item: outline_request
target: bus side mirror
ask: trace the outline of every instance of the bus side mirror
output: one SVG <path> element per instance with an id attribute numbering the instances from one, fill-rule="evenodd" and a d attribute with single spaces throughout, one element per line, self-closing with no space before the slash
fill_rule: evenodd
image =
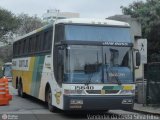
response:
<path id="1" fill-rule="evenodd" d="M 137 52 L 136 53 L 136 66 L 138 66 L 139 68 L 141 61 L 141 56 L 139 51 Z"/>

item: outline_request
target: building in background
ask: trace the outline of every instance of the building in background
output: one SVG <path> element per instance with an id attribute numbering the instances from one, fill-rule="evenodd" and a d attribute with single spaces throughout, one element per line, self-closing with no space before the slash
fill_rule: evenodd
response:
<path id="1" fill-rule="evenodd" d="M 57 19 L 74 18 L 79 18 L 80 16 L 80 14 L 79 13 L 67 12 L 60 12 L 60 10 L 54 9 L 48 9 L 50 10 L 46 10 L 48 11 L 42 15 L 42 18 L 44 22 L 53 22 Z"/>
<path id="2" fill-rule="evenodd" d="M 141 25 L 137 20 L 136 18 L 133 18 L 129 15 L 113 15 L 115 16 L 111 16 L 106 19 L 116 20 L 129 23 L 131 27 L 131 31 L 133 35 L 133 37 L 138 38 L 142 36 L 142 30 Z"/>

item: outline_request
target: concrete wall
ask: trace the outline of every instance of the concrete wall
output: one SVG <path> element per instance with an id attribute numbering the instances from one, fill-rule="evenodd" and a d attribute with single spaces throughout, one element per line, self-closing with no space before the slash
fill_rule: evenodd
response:
<path id="1" fill-rule="evenodd" d="M 134 36 L 140 36 L 138 37 L 142 36 L 141 24 L 137 21 L 138 20 L 134 18 L 130 18 L 132 17 L 128 15 L 116 15 L 114 16 L 109 17 L 106 19 L 109 19 L 121 21 L 129 23 L 131 27 L 131 30 Z"/>

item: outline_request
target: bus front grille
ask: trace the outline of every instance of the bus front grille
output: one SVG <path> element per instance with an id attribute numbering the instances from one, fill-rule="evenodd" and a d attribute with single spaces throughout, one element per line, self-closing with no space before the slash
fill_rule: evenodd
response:
<path id="1" fill-rule="evenodd" d="M 116 94 L 120 91 L 118 90 L 87 90 L 85 91 L 89 94 Z"/>

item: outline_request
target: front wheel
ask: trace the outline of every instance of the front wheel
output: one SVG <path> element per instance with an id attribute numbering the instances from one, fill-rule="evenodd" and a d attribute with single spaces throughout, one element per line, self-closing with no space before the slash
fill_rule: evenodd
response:
<path id="1" fill-rule="evenodd" d="M 54 112 L 58 111 L 57 110 L 57 108 L 56 107 L 52 105 L 52 95 L 50 87 L 49 90 L 47 92 L 47 102 L 49 111 Z"/>

